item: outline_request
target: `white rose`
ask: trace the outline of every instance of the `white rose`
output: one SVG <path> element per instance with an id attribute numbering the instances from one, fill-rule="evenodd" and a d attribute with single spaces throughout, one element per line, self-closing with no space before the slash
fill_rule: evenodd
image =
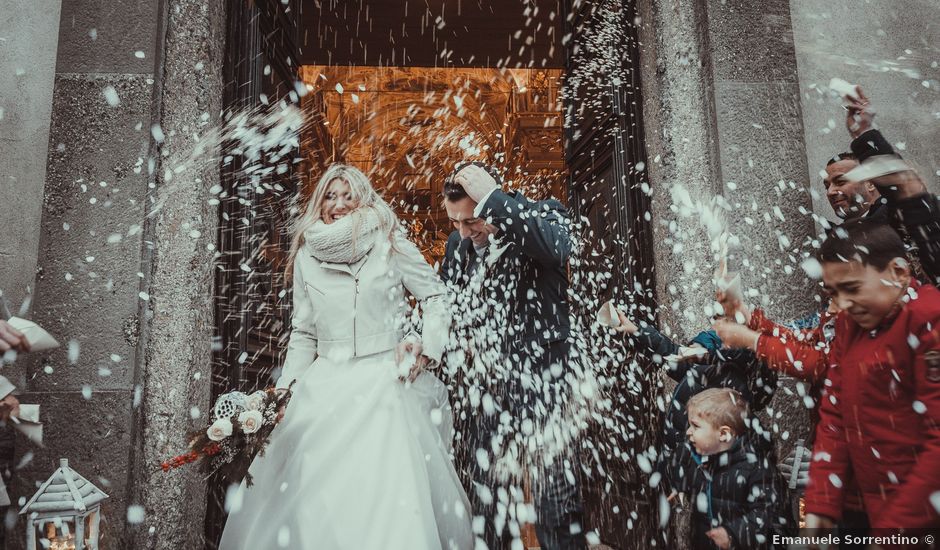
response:
<path id="1" fill-rule="evenodd" d="M 256 391 L 247 398 L 246 404 L 245 408 L 248 410 L 261 411 L 264 405 L 266 397 L 266 393 L 263 391 Z"/>
<path id="2" fill-rule="evenodd" d="M 207 430 L 208 437 L 213 441 L 220 441 L 230 436 L 233 431 L 233 426 L 231 420 L 228 418 L 220 418 L 213 423 Z"/>
<path id="3" fill-rule="evenodd" d="M 263 417 L 260 411 L 254 410 L 250 410 L 243 412 L 238 416 L 238 420 L 241 425 L 242 431 L 246 434 L 256 433 L 260 428 L 263 422 Z"/>

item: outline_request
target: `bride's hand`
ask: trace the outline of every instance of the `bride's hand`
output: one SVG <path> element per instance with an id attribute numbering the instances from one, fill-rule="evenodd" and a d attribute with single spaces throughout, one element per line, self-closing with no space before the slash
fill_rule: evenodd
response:
<path id="1" fill-rule="evenodd" d="M 283 403 L 278 409 L 275 423 L 278 424 L 282 421 L 285 415 L 287 404 Z M 281 399 L 289 390 L 282 388 L 276 388 L 275 390 L 278 395 L 278 399 Z"/>
<path id="2" fill-rule="evenodd" d="M 401 364 L 407 356 L 411 356 L 415 357 L 414 363 L 410 368 L 407 376 L 402 375 L 398 378 L 402 381 L 414 382 L 427 365 L 429 361 L 427 357 L 422 354 L 423 348 L 421 343 L 411 340 L 407 340 L 402 342 L 396 347 L 395 352 L 396 364 Z"/>

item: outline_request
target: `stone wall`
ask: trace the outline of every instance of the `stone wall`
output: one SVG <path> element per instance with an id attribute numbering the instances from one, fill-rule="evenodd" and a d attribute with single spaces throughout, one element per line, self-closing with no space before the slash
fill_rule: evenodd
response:
<path id="1" fill-rule="evenodd" d="M 772 2 L 681 0 L 639 2 L 644 32 L 643 77 L 647 146 L 652 162 L 653 223 L 661 246 L 656 251 L 660 300 L 673 305 L 661 321 L 683 338 L 691 337 L 706 323 L 711 297 L 713 260 L 701 250 L 705 232 L 697 220 L 679 217 L 671 207 L 673 185 L 682 184 L 697 201 L 721 195 L 732 205 L 727 226 L 741 241 L 741 246 L 731 251 L 731 269 L 743 272 L 745 290 L 755 290 L 754 303 L 764 306 L 773 317 L 792 320 L 816 308 L 808 291 L 810 282 L 790 257 L 814 230 L 808 211 L 812 204 L 808 189 L 796 65 L 788 10 Z M 675 250 L 676 235 L 695 235 L 688 241 L 698 247 Z"/>
<path id="2" fill-rule="evenodd" d="M 130 477 L 134 483 L 133 502 L 143 506 L 146 516 L 142 524 L 130 527 L 128 538 L 135 548 L 173 549 L 202 547 L 203 521 L 206 509 L 206 483 L 196 468 L 164 473 L 153 468 L 163 460 L 186 449 L 185 431 L 205 425 L 211 391 L 211 340 L 214 320 L 213 279 L 215 272 L 214 250 L 218 232 L 218 207 L 209 203 L 209 188 L 220 183 L 219 154 L 211 154 L 201 160 L 183 163 L 191 154 L 198 136 L 218 121 L 223 105 L 223 56 L 226 3 L 222 0 L 170 0 L 167 5 L 164 56 L 159 81 L 154 120 L 165 137 L 157 164 L 155 188 L 150 197 L 159 208 L 150 212 L 145 233 L 150 239 L 144 258 L 149 258 L 147 280 L 148 303 L 140 322 L 145 343 L 137 348 L 140 354 L 138 368 L 143 397 L 137 424 L 141 435 L 135 442 Z"/>
<path id="3" fill-rule="evenodd" d="M 149 175 L 142 160 L 149 156 L 157 23 L 156 4 L 147 2 L 64 1 L 62 5 L 48 147 L 42 146 L 47 169 L 41 224 L 39 262 L 33 318 L 63 342 L 62 348 L 41 356 L 27 356 L 20 381 L 26 393 L 20 401 L 40 403 L 46 428 L 44 449 L 36 449 L 32 462 L 18 473 L 14 492 L 27 498 L 52 471 L 61 456 L 69 458 L 71 466 L 111 496 L 104 506 L 103 541 L 116 547 L 122 535 L 128 496 L 128 456 L 135 433 L 131 421 L 137 354 L 142 231 Z M 14 545 L 22 545 L 21 524 L 13 533 Z M 29 445 L 20 440 L 18 452 L 21 456 Z"/>
<path id="4" fill-rule="evenodd" d="M 796 59 L 788 5 L 782 2 L 739 0 L 639 0 L 638 5 L 641 17 L 644 111 L 652 193 L 652 220 L 657 237 L 656 261 L 660 324 L 681 342 L 707 328 L 714 290 L 712 278 L 716 263 L 703 244 L 710 241 L 698 218 L 681 217 L 673 206 L 672 187 L 682 184 L 693 200 L 707 201 L 719 194 L 732 206 L 726 217 L 730 231 L 742 242 L 730 252 L 730 269 L 741 273 L 750 304 L 763 306 L 771 317 L 785 322 L 816 311 L 811 282 L 799 266 L 804 244 L 814 231 L 811 194 L 809 190 Z M 808 417 L 800 395 L 807 389 L 795 380 L 783 377 L 774 401 L 762 420 L 774 430 L 781 456 L 789 451 L 794 442 L 808 433 Z"/>
<path id="5" fill-rule="evenodd" d="M 0 233 L 0 288 L 5 294 L 14 314 L 18 313 L 33 284 L 39 248 L 39 226 L 46 168 L 45 150 L 48 142 L 61 0 L 46 0 L 24 4 L 15 0 L 1 0 L 0 5 L 0 116 L 0 217 L 3 221 L 3 229 Z"/>
<path id="6" fill-rule="evenodd" d="M 912 0 L 898 3 L 887 0 L 869 0 L 863 3 L 841 0 L 823 3 L 812 0 L 790 0 L 789 7 L 792 16 L 804 120 L 806 151 L 811 183 L 817 194 L 813 206 L 818 215 L 832 220 L 836 219 L 825 197 L 820 172 L 830 156 L 848 150 L 849 140 L 844 123 L 845 117 L 839 101 L 823 93 L 832 77 L 839 77 L 863 87 L 878 112 L 876 121 L 892 144 L 903 144 L 902 156 L 915 162 L 935 193 L 940 189 L 937 183 L 940 172 L 940 150 L 935 145 L 940 142 L 940 72 L 937 45 L 940 41 L 940 13 L 934 0 Z"/>
<path id="7" fill-rule="evenodd" d="M 212 260 L 208 244 L 215 240 L 216 214 L 205 200 L 205 190 L 218 181 L 218 165 L 176 174 L 187 183 L 185 191 L 168 198 L 164 170 L 190 145 L 201 126 L 215 122 L 221 109 L 224 12 L 221 2 L 65 0 L 51 29 L 18 38 L 18 44 L 39 46 L 40 55 L 52 29 L 58 29 L 54 79 L 49 74 L 46 123 L 51 129 L 43 144 L 30 143 L 46 175 L 44 188 L 36 183 L 35 167 L 22 168 L 19 216 L 41 209 L 26 234 L 38 236 L 38 271 L 32 317 L 64 343 L 58 351 L 23 357 L 8 373 L 25 392 L 20 401 L 40 403 L 46 428 L 44 449 L 33 448 L 24 440 L 18 441 L 18 457 L 35 453 L 15 479 L 13 494 L 28 497 L 51 473 L 60 457 L 67 457 L 74 468 L 110 495 L 104 506 L 103 548 L 198 548 L 201 544 L 206 486 L 195 471 L 156 475 L 158 462 L 185 449 L 184 432 L 203 419 L 194 419 L 192 406 L 207 410 L 209 391 L 209 348 L 212 331 Z M 9 535 L 14 548 L 23 546 L 22 524 Z M 26 285 L 4 274 L 2 283 L 18 289 Z M 153 204 L 165 198 L 170 206 L 155 216 Z M 31 280 L 33 268 L 23 263 L 21 279 Z M 42 56 L 37 54 L 36 72 L 42 70 Z M 29 242 L 16 249 L 29 253 Z"/>

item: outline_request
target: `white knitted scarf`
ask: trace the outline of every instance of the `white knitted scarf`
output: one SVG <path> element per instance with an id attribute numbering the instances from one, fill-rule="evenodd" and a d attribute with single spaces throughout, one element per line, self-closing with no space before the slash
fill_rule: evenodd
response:
<path id="1" fill-rule="evenodd" d="M 317 222 L 304 232 L 304 238 L 307 248 L 313 257 L 323 262 L 347 264 L 352 264 L 357 262 L 365 256 L 373 247 L 379 234 L 379 217 L 372 208 L 362 208 L 329 224 L 321 220 Z"/>

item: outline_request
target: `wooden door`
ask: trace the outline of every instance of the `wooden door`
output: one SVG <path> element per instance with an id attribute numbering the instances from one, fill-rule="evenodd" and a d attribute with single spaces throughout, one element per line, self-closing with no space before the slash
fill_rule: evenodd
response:
<path id="1" fill-rule="evenodd" d="M 606 288 L 599 289 L 598 304 L 614 296 L 635 305 L 631 317 L 653 319 L 654 276 L 645 147 L 643 137 L 637 34 L 634 24 L 635 10 L 632 2 L 569 0 L 567 61 L 565 119 L 566 157 L 569 174 L 569 205 L 574 215 L 589 220 L 582 234 L 589 248 L 598 254 L 585 254 L 585 269 L 610 270 L 613 276 Z M 590 528 L 600 530 L 602 542 L 621 548 L 645 547 L 657 528 L 658 512 L 645 475 L 637 469 L 635 461 L 602 456 L 601 465 L 615 482 L 608 488 L 600 478 L 587 478 L 583 484 Z M 618 386 L 611 390 L 631 406 L 645 411 L 637 426 L 645 435 L 624 444 L 629 454 L 636 454 L 655 442 L 657 415 L 651 399 L 637 397 Z M 646 365 L 641 382 L 645 396 L 652 396 L 655 386 L 652 366 Z M 591 436 L 595 442 L 620 435 L 594 427 Z M 596 469 L 597 461 L 586 455 L 585 462 Z M 638 519 L 629 519 L 630 511 L 637 511 Z"/>
<path id="2" fill-rule="evenodd" d="M 280 347 L 279 338 L 289 317 L 289 293 L 284 294 L 283 259 L 289 246 L 289 237 L 285 234 L 287 205 L 296 191 L 296 175 L 292 169 L 276 177 L 267 177 L 261 186 L 242 170 L 245 160 L 233 152 L 228 154 L 220 167 L 225 195 L 219 206 L 220 222 L 215 292 L 216 332 L 213 348 L 213 402 L 220 394 L 234 390 L 250 391 L 268 385 L 268 375 L 277 363 Z M 225 62 L 225 116 L 249 110 L 270 108 L 281 102 L 296 102 L 297 45 L 296 0 L 285 3 L 280 0 L 237 0 L 228 4 Z M 216 549 L 225 522 L 224 501 L 226 489 L 216 478 L 210 476 L 205 523 L 205 549 Z"/>

